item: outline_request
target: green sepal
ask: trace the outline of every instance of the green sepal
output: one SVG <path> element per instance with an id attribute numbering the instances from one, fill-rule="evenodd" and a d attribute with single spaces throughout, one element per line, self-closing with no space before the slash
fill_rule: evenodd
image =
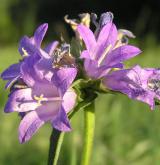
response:
<path id="1" fill-rule="evenodd" d="M 160 100 L 156 99 L 155 100 L 155 105 L 160 105 Z"/>
<path id="2" fill-rule="evenodd" d="M 95 92 L 94 88 L 99 85 L 99 82 L 92 81 L 90 80 L 79 79 L 73 83 L 72 86 L 76 92 L 78 97 L 77 100 L 77 104 L 71 113 L 69 113 L 69 118 L 71 118 L 75 113 L 81 109 L 83 109 L 88 106 L 96 99 L 98 95 L 96 91 Z"/>
<path id="3" fill-rule="evenodd" d="M 96 95 L 97 97 L 96 90 L 94 89 L 98 88 L 100 82 L 99 81 L 89 80 L 79 79 L 73 83 L 72 86 L 76 91 L 78 96 L 78 99 L 80 102 L 89 98 L 89 99 L 91 99 L 90 97 L 94 96 Z M 95 98 L 93 97 L 92 99 L 94 100 Z"/>

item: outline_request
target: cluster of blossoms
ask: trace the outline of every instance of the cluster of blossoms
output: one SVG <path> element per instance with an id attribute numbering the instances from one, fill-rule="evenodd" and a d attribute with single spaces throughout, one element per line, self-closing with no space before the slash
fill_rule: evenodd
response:
<path id="1" fill-rule="evenodd" d="M 110 12 L 106 12 L 101 15 L 98 23 L 96 14 L 80 14 L 80 20 L 71 20 L 65 17 L 66 22 L 70 24 L 76 35 L 75 44 L 60 43 L 55 41 L 49 44 L 43 49 L 40 47 L 49 25 L 45 24 L 38 27 L 32 37 L 24 36 L 21 40 L 19 46 L 19 51 L 22 57 L 19 63 L 12 65 L 1 74 L 1 78 L 8 81 L 6 84 L 6 88 L 10 88 L 10 92 L 8 100 L 5 107 L 5 112 L 8 113 L 15 111 L 19 113 L 21 120 L 19 128 L 19 139 L 21 143 L 28 141 L 44 123 L 49 122 L 56 129 L 60 131 L 70 131 L 71 129 L 68 117 L 68 114 L 74 111 L 74 107 L 78 105 L 80 101 L 86 101 L 89 97 L 95 100 L 95 97 L 90 97 L 99 92 L 120 92 L 133 99 L 139 100 L 150 105 L 151 109 L 154 109 L 155 105 L 155 99 L 160 100 L 160 70 L 152 68 L 142 68 L 137 65 L 127 70 L 124 65 L 125 61 L 141 53 L 140 49 L 134 46 L 128 44 L 128 37 L 134 38 L 135 37 L 130 31 L 122 29 L 118 30 L 113 22 L 113 14 Z M 96 27 L 94 32 L 89 28 L 90 24 L 90 20 Z M 70 51 L 76 48 L 76 51 Z"/>
<path id="2" fill-rule="evenodd" d="M 19 139 L 21 143 L 22 143 L 30 139 L 33 134 L 46 122 L 51 122 L 52 126 L 57 129 L 61 131 L 70 131 L 70 126 L 67 114 L 74 106 L 76 102 L 76 94 L 74 90 L 70 87 L 77 74 L 77 70 L 74 65 L 74 63 L 70 65 L 61 65 L 59 59 L 59 55 L 68 53 L 68 46 L 64 44 L 59 48 L 57 48 L 59 42 L 55 41 L 51 43 L 43 49 L 41 49 L 41 43 L 49 25 L 43 24 L 35 31 L 34 36 L 30 38 L 25 36 L 21 39 L 19 47 L 19 51 L 22 56 L 22 60 L 18 64 L 14 64 L 4 71 L 1 76 L 4 80 L 8 80 L 6 88 L 10 87 L 11 91 L 8 101 L 5 107 L 5 112 L 7 113 L 17 111 L 22 118 L 19 128 Z"/>

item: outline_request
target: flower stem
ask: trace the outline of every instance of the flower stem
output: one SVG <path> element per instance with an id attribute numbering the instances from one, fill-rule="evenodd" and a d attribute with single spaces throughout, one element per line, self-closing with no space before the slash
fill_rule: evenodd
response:
<path id="1" fill-rule="evenodd" d="M 84 124 L 85 122 L 84 129 L 84 145 L 82 154 L 81 165 L 89 165 L 90 161 L 90 160 L 92 149 L 94 135 L 95 123 L 95 112 L 94 112 L 95 110 L 94 103 L 91 103 L 91 104 L 87 106 L 84 110 Z"/>
<path id="2" fill-rule="evenodd" d="M 53 129 L 50 137 L 50 143 L 48 157 L 48 165 L 57 165 L 59 155 L 60 151 L 64 136 L 65 133 L 63 132 L 61 132 L 55 129 Z M 83 106 L 84 108 L 86 104 L 87 103 L 83 102 L 81 103 L 77 106 L 74 109 L 69 115 L 68 118 L 71 119 L 78 110 L 82 108 L 83 110 Z"/>
<path id="3" fill-rule="evenodd" d="M 48 165 L 57 165 L 58 160 L 60 152 L 61 147 L 63 140 L 64 136 L 64 132 L 61 132 L 57 130 L 53 129 L 50 137 L 50 145 L 49 150 L 48 161 Z"/>

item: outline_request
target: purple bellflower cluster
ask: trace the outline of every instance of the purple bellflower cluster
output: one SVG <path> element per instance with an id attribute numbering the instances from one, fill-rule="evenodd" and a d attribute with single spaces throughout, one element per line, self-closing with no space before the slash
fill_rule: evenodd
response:
<path id="1" fill-rule="evenodd" d="M 66 17 L 66 22 L 70 24 L 75 32 L 76 36 L 76 45 L 79 45 L 73 49 L 78 50 L 79 54 L 71 51 L 75 44 L 59 43 L 58 41 L 54 41 L 49 44 L 43 49 L 40 47 L 47 30 L 48 26 L 46 23 L 38 27 L 32 37 L 24 36 L 21 40 L 19 46 L 19 51 L 22 59 L 17 63 L 12 65 L 1 74 L 1 78 L 7 81 L 6 88 L 10 88 L 10 93 L 4 111 L 8 113 L 17 111 L 21 117 L 21 121 L 19 127 L 19 139 L 21 143 L 28 141 L 45 122 L 50 122 L 53 127 L 54 128 L 60 131 L 70 131 L 71 129 L 70 123 L 68 118 L 68 114 L 73 111 L 80 101 L 85 102 L 88 98 L 101 91 L 108 93 L 109 92 L 119 92 L 128 96 L 129 98 L 138 100 L 146 103 L 150 105 L 151 109 L 154 109 L 155 105 L 155 99 L 160 100 L 160 70 L 152 68 L 142 68 L 137 65 L 128 69 L 124 67 L 124 62 L 140 54 L 141 50 L 134 46 L 128 44 L 128 38 L 133 38 L 135 37 L 130 31 L 122 29 L 118 30 L 116 26 L 113 22 L 113 14 L 110 12 L 106 12 L 101 15 L 99 21 L 97 22 L 97 14 L 80 14 L 80 20 L 70 20 Z M 95 27 L 94 33 L 90 28 L 90 23 L 94 23 Z"/>
<path id="2" fill-rule="evenodd" d="M 77 96 L 74 90 L 70 87 L 77 74 L 77 69 L 72 65 L 59 66 L 58 66 L 56 54 L 58 42 L 55 41 L 50 44 L 43 50 L 41 48 L 41 43 L 45 34 L 47 30 L 48 24 L 43 24 L 36 30 L 34 36 L 30 38 L 26 36 L 22 38 L 20 42 L 19 51 L 23 58 L 18 64 L 14 64 L 4 71 L 1 76 L 4 80 L 8 80 L 6 87 L 11 87 L 9 98 L 4 111 L 7 113 L 15 111 L 19 113 L 22 118 L 19 128 L 19 139 L 21 143 L 25 142 L 30 139 L 35 132 L 46 122 L 50 122 L 53 127 L 61 131 L 68 131 L 71 129 L 67 114 L 73 108 L 76 103 Z M 62 47 L 66 47 L 63 44 Z"/>

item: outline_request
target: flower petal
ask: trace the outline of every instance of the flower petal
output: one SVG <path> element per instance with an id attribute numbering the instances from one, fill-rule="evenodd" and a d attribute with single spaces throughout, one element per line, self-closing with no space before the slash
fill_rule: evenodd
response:
<path id="1" fill-rule="evenodd" d="M 53 42 L 47 45 L 44 49 L 44 51 L 50 55 L 50 57 L 53 53 L 55 49 L 58 45 L 58 42 L 57 41 L 53 41 Z"/>
<path id="2" fill-rule="evenodd" d="M 63 97 L 63 101 L 62 104 L 64 108 L 66 113 L 67 113 L 73 109 L 76 104 L 77 95 L 76 94 L 73 89 L 68 89 L 64 95 Z"/>
<path id="3" fill-rule="evenodd" d="M 24 57 L 31 55 L 33 55 L 38 49 L 38 48 L 34 46 L 32 39 L 28 38 L 30 37 L 24 36 L 20 41 L 18 51 L 19 49 L 20 54 Z"/>
<path id="4" fill-rule="evenodd" d="M 9 96 L 9 98 L 4 110 L 6 114 L 7 113 L 16 111 L 19 112 L 25 112 L 33 110 L 35 110 L 38 106 L 37 102 L 34 99 L 33 101 L 32 90 L 29 88 L 25 88 L 27 89 L 21 89 L 13 91 Z"/>
<path id="5" fill-rule="evenodd" d="M 45 122 L 39 118 L 38 113 L 37 115 L 36 111 L 33 111 L 29 113 L 25 115 L 25 116 L 22 120 L 19 126 L 19 139 L 20 143 L 24 143 L 29 140 Z"/>
<path id="6" fill-rule="evenodd" d="M 110 50 L 108 51 L 111 51 L 115 44 L 116 43 L 118 34 L 116 26 L 111 22 L 109 23 L 107 23 L 102 29 L 99 34 L 97 41 L 97 48 L 96 57 L 94 58 L 99 59 L 100 59 L 102 55 L 105 51 L 106 48 L 110 46 Z"/>
<path id="7" fill-rule="evenodd" d="M 85 71 L 87 72 L 87 75 L 93 78 L 97 78 L 97 77 L 99 74 L 98 66 L 97 61 L 88 59 L 85 59 L 84 62 Z"/>
<path id="8" fill-rule="evenodd" d="M 42 54 L 41 59 L 38 61 L 37 62 L 34 67 L 36 73 L 39 77 L 41 79 L 45 78 L 46 79 L 50 81 L 51 81 L 51 77 L 53 76 L 53 57 L 45 52 L 44 50 L 43 52 L 43 56 Z M 44 54 L 45 54 L 47 55 L 44 56 Z M 55 50 L 50 50 L 53 51 Z"/>
<path id="9" fill-rule="evenodd" d="M 60 109 L 61 102 L 59 101 L 55 101 L 53 102 L 47 102 L 41 106 L 40 106 L 34 111 L 30 112 L 27 114 L 25 116 L 22 120 L 19 127 L 19 139 L 21 143 L 23 143 L 29 140 L 37 131 L 44 123 L 57 117 L 59 109 Z"/>
<path id="10" fill-rule="evenodd" d="M 40 79 L 44 79 L 44 78 L 49 81 L 51 81 L 51 79 L 53 75 L 52 60 L 50 59 L 45 59 L 43 58 L 39 60 L 40 61 L 36 63 L 38 64 L 35 64 L 34 68 L 36 73 Z"/>
<path id="11" fill-rule="evenodd" d="M 40 25 L 36 30 L 34 34 L 34 38 L 35 44 L 38 48 L 39 47 L 41 46 L 41 43 L 45 35 L 48 28 L 48 24 L 47 23 L 43 23 L 45 24 Z"/>
<path id="12" fill-rule="evenodd" d="M 14 78 L 20 75 L 20 69 L 21 63 L 16 63 L 18 64 L 14 64 L 9 67 L 4 71 L 3 72 L 1 75 L 1 78 L 4 80 L 9 80 Z"/>
<path id="13" fill-rule="evenodd" d="M 10 88 L 20 77 L 21 76 L 17 76 L 17 77 L 11 79 L 6 83 L 5 88 L 6 89 Z"/>
<path id="14" fill-rule="evenodd" d="M 56 118 L 60 109 L 62 101 L 48 101 L 46 102 L 45 102 L 40 106 L 36 109 L 36 111 L 40 119 L 46 122 L 48 121 L 52 121 L 55 117 Z"/>
<path id="15" fill-rule="evenodd" d="M 111 66 L 124 61 L 134 57 L 135 56 L 141 53 L 141 50 L 139 48 L 129 45 L 124 45 L 126 46 L 122 46 L 117 48 L 108 54 L 104 60 L 103 64 L 106 65 L 107 65 Z"/>
<path id="16" fill-rule="evenodd" d="M 40 57 L 38 53 L 34 54 L 34 56 L 30 56 L 27 58 L 25 60 L 22 64 L 21 67 L 21 75 L 25 83 L 30 87 L 31 87 L 35 84 L 35 80 L 38 80 L 39 77 L 38 77 L 34 68 L 34 66 L 40 59 Z"/>
<path id="17" fill-rule="evenodd" d="M 121 92 L 127 95 L 131 98 L 134 99 L 144 102 L 150 105 L 151 109 L 155 108 L 154 107 L 154 99 L 155 95 L 152 91 L 148 90 L 143 87 L 143 80 L 141 80 L 141 75 L 133 69 L 128 69 L 124 70 L 121 70 L 113 72 L 112 73 L 107 75 L 103 81 L 103 82 L 108 89 L 109 87 L 109 89 Z M 148 74 L 150 74 L 149 72 Z"/>
<path id="18" fill-rule="evenodd" d="M 121 68 L 121 69 L 125 66 L 121 63 L 119 63 L 112 66 L 110 66 L 104 65 L 102 66 L 97 69 L 98 70 L 97 77 L 97 78 L 101 78 L 107 75 L 112 68 Z"/>
<path id="19" fill-rule="evenodd" d="M 64 94 L 71 84 L 75 78 L 77 74 L 77 69 L 75 68 L 62 68 L 60 69 L 55 71 L 55 72 L 52 78 L 52 81 L 61 92 L 62 96 Z"/>
<path id="20" fill-rule="evenodd" d="M 92 52 L 96 45 L 96 42 L 95 37 L 92 31 L 87 27 L 83 25 L 78 25 L 77 28 L 77 30 L 84 41 L 87 49 L 89 52 Z"/>
<path id="21" fill-rule="evenodd" d="M 89 59 L 90 59 L 90 55 L 88 51 L 89 50 L 85 50 L 83 51 L 82 52 L 80 58 L 81 58 L 84 59 L 82 58 Z"/>
<path id="22" fill-rule="evenodd" d="M 43 95 L 43 97 L 47 98 L 60 97 L 59 91 L 58 90 L 56 86 L 51 82 L 46 81 L 42 81 L 40 82 L 36 82 L 32 88 L 33 90 L 33 95 L 34 95 L 38 96 Z"/>
<path id="23" fill-rule="evenodd" d="M 69 120 L 65 111 L 63 107 L 60 108 L 62 109 L 60 109 L 58 114 L 56 118 L 54 118 L 52 122 L 52 126 L 56 129 L 60 131 L 62 131 L 66 132 L 71 130 L 71 126 L 70 125 Z"/>

